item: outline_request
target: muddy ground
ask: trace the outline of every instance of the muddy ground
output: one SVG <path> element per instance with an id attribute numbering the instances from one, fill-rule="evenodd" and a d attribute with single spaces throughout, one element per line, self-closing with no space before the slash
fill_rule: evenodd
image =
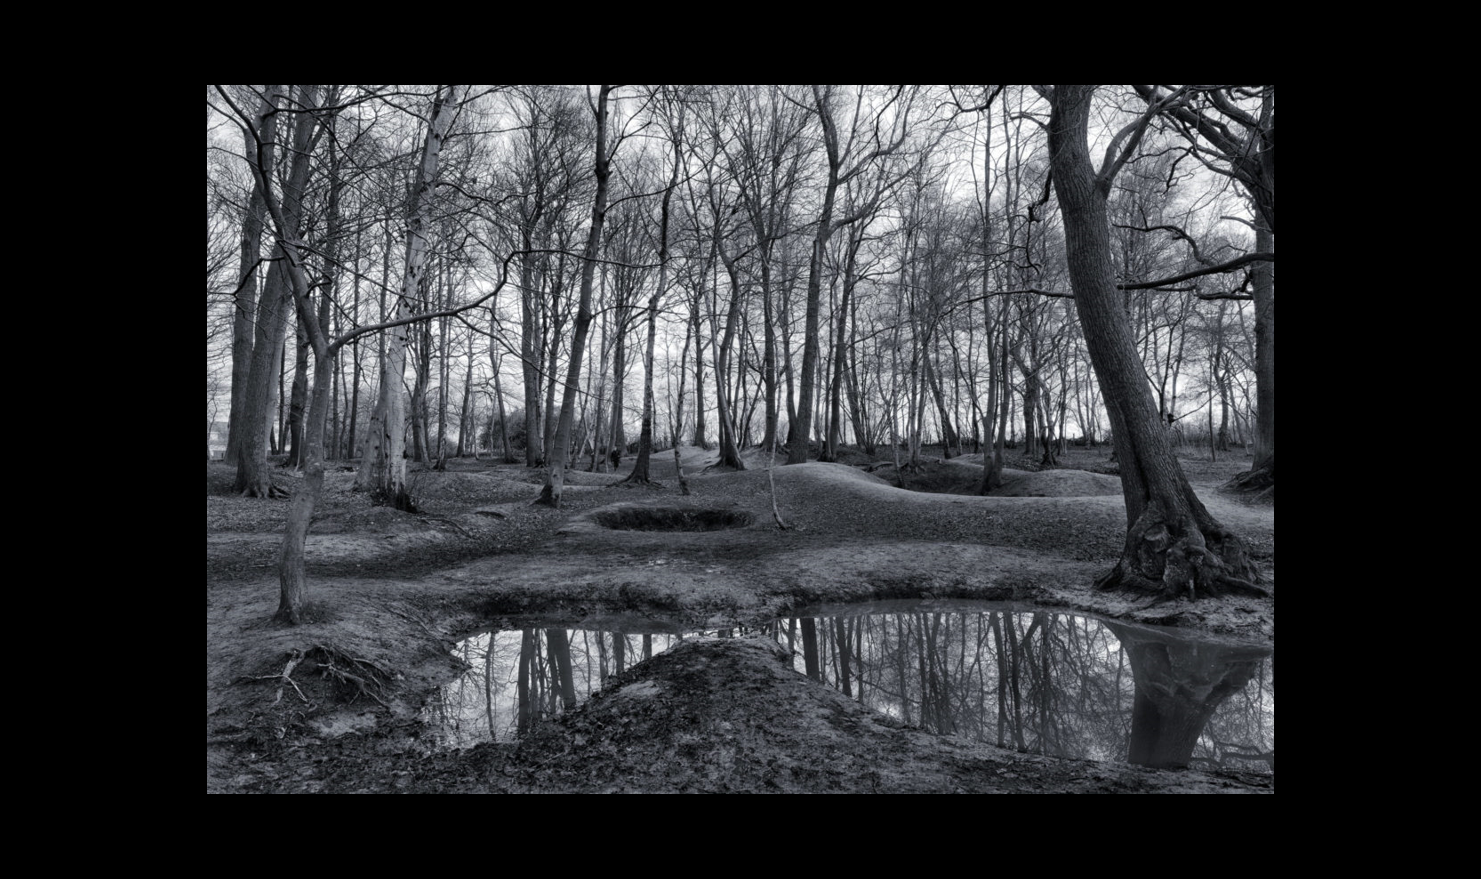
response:
<path id="1" fill-rule="evenodd" d="M 571 473 L 562 510 L 531 507 L 542 476 L 523 467 L 468 460 L 413 477 L 419 515 L 377 507 L 350 489 L 353 472 L 333 470 L 309 542 L 310 622 L 293 628 L 270 621 L 277 602 L 276 551 L 288 503 L 231 497 L 229 467 L 208 463 L 207 695 L 208 792 L 741 792 L 1272 792 L 1271 775 L 1163 771 L 1029 755 L 907 728 L 797 673 L 776 645 L 750 639 L 693 641 L 611 679 L 601 694 L 517 744 L 490 744 L 454 753 L 428 751 L 418 713 L 429 692 L 462 670 L 449 651 L 455 639 L 505 619 L 651 613 L 698 627 L 755 626 L 810 605 L 891 598 L 972 598 L 1096 614 L 1274 647 L 1274 598 L 1148 606 L 1145 598 L 1092 592 L 1090 585 L 1118 557 L 1126 523 L 1117 480 L 1105 449 L 1076 449 L 1057 471 L 1014 470 L 998 498 L 936 492 L 969 490 L 981 473 L 979 457 L 936 462 L 897 475 L 889 462 L 817 463 L 765 471 L 766 458 L 752 454 L 747 472 L 705 470 L 713 454 L 685 450 L 692 495 L 680 498 L 671 454 L 655 456 L 657 488 L 619 484 L 631 460 L 614 473 Z M 1274 508 L 1221 495 L 1215 487 L 1249 462 L 1238 457 L 1213 463 L 1190 451 L 1184 465 L 1212 512 L 1247 540 L 1274 591 Z M 712 532 L 631 531 L 604 527 L 628 510 L 650 507 L 713 511 L 751 524 Z"/>

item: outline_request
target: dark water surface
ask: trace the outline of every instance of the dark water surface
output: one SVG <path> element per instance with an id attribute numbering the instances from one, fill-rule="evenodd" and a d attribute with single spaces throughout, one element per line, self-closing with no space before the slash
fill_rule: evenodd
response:
<path id="1" fill-rule="evenodd" d="M 1181 631 L 980 602 L 895 602 L 817 608 L 816 615 L 780 619 L 756 629 L 688 630 L 652 618 L 606 617 L 574 621 L 528 620 L 529 627 L 481 633 L 462 641 L 453 652 L 471 668 L 435 695 L 422 714 L 438 747 L 467 747 L 489 740 L 510 741 L 536 722 L 571 707 L 600 687 L 602 680 L 683 639 L 761 635 L 793 649 L 795 669 L 844 692 L 877 711 L 931 731 L 1035 753 L 1167 767 L 1225 767 L 1273 773 L 1274 653 L 1267 648 L 1216 643 Z"/>

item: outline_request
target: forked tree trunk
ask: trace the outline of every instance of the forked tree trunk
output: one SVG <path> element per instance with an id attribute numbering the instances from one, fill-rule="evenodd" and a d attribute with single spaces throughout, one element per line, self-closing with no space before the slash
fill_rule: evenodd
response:
<path id="1" fill-rule="evenodd" d="M 270 437 L 273 385 L 280 377 L 281 361 L 287 326 L 293 307 L 289 277 L 281 263 L 275 261 L 268 272 L 267 283 L 258 305 L 256 334 L 244 407 L 243 429 L 238 448 L 236 490 L 245 496 L 268 497 L 278 493 L 273 486 L 267 460 Z M 281 202 L 281 211 L 288 230 L 280 232 L 275 256 L 282 256 L 282 235 L 297 236 L 302 214 L 302 200 L 310 175 L 309 151 L 316 123 L 310 113 L 300 113 L 296 119 L 293 136 L 293 154 Z M 284 86 L 274 86 L 259 114 L 259 130 L 272 131 L 268 119 L 286 94 Z M 253 159 L 263 163 L 271 175 L 275 162 L 275 144 L 263 140 L 263 151 Z M 317 103 L 317 92 L 314 86 L 306 86 L 298 99 L 304 106 L 311 107 Z"/>
<path id="2" fill-rule="evenodd" d="M 1128 526 L 1123 556 L 1117 566 L 1097 583 L 1101 588 L 1128 588 L 1155 592 L 1164 598 L 1215 595 L 1228 592 L 1265 594 L 1253 584 L 1260 577 L 1242 542 L 1207 511 L 1187 481 L 1160 420 L 1115 281 L 1105 205 L 1116 165 L 1098 174 L 1091 165 L 1086 132 L 1094 87 L 1061 85 L 1054 88 L 1049 136 L 1053 178 L 1064 222 L 1068 268 L 1086 343 L 1107 404 L 1120 462 Z"/>

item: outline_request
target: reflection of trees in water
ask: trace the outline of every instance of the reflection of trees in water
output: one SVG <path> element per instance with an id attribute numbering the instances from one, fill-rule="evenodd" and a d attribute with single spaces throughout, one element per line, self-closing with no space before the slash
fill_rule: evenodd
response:
<path id="1" fill-rule="evenodd" d="M 791 648 L 801 672 L 907 724 L 986 743 L 1049 755 L 1170 765 L 1273 766 L 1273 661 L 1268 651 L 1224 647 L 1191 641 L 1177 633 L 1062 614 L 996 610 L 976 612 L 913 611 L 777 620 L 755 631 Z M 480 741 L 511 739 L 589 695 L 607 677 L 685 637 L 666 634 L 624 634 L 581 629 L 533 628 L 475 636 L 459 647 L 470 670 L 428 706 L 427 718 L 440 726 L 447 744 L 467 746 Z M 724 637 L 755 632 L 739 629 L 708 633 Z"/>
<path id="2" fill-rule="evenodd" d="M 525 733 L 535 724 L 577 704 L 600 687 L 606 676 L 623 672 L 634 657 L 651 658 L 655 649 L 661 652 L 682 636 L 659 634 L 626 634 L 557 628 L 528 628 L 475 635 L 460 643 L 457 653 L 469 669 L 453 683 L 440 689 L 424 710 L 424 716 L 440 733 L 443 745 L 467 747 L 482 741 L 510 740 Z"/>
<path id="3" fill-rule="evenodd" d="M 1125 737 L 1118 708 L 1123 687 L 1129 696 L 1130 681 L 1113 637 L 1096 621 L 1055 614 L 994 611 L 979 613 L 943 613 L 925 612 L 833 618 L 815 628 L 819 632 L 820 678 L 877 710 L 928 730 L 1038 753 L 1108 758 L 1117 750 L 1113 743 Z"/>
<path id="4" fill-rule="evenodd" d="M 817 660 L 806 663 L 808 621 L 802 622 L 805 671 L 875 709 L 930 730 L 1035 753 L 1166 766 L 1247 764 L 1252 756 L 1273 768 L 1273 664 L 1268 651 L 1197 642 L 1179 633 L 1103 623 L 1095 619 L 1043 612 L 938 613 L 919 612 L 822 618 L 814 622 Z"/>

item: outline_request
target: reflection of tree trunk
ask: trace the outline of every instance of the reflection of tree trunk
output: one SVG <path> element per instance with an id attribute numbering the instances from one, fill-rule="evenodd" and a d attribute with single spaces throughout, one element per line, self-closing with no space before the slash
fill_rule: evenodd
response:
<path id="1" fill-rule="evenodd" d="M 1128 762 L 1161 768 L 1186 768 L 1205 725 L 1219 705 L 1246 686 L 1269 651 L 1251 647 L 1234 647 L 1180 638 L 1155 630 L 1111 622 L 1105 623 L 1119 639 L 1131 665 L 1135 690 Z"/>
<path id="2" fill-rule="evenodd" d="M 1006 720 L 1007 716 L 1007 678 L 1002 672 L 1002 665 L 1006 658 L 1006 652 L 1003 632 L 1002 619 L 1003 613 L 994 611 L 990 615 L 990 625 L 993 634 L 999 665 L 996 690 L 997 702 L 997 734 L 996 743 L 998 747 L 1005 747 Z"/>
<path id="3" fill-rule="evenodd" d="M 495 708 L 495 688 L 494 684 L 495 666 L 494 658 L 495 650 L 495 634 L 489 633 L 485 653 L 484 682 L 485 688 L 484 701 L 488 733 L 490 741 L 497 741 L 497 734 Z"/>
<path id="4" fill-rule="evenodd" d="M 811 618 L 801 618 L 801 625 L 805 669 L 808 677 L 821 681 L 819 662 L 816 626 L 815 620 Z"/>
<path id="5" fill-rule="evenodd" d="M 520 655 L 517 678 L 517 700 L 518 710 L 517 733 L 522 737 L 531 729 L 533 722 L 533 709 L 530 688 L 531 667 L 536 657 L 536 645 L 534 629 L 523 629 L 522 634 Z"/>
<path id="6" fill-rule="evenodd" d="M 851 681 L 850 652 L 849 638 L 843 617 L 834 617 L 841 688 L 844 694 L 849 697 L 853 696 Z"/>
<path id="7" fill-rule="evenodd" d="M 558 628 L 546 629 L 548 650 L 551 664 L 558 675 L 560 693 L 564 707 L 568 710 L 576 707 L 577 702 L 575 693 L 569 641 L 565 630 Z"/>

